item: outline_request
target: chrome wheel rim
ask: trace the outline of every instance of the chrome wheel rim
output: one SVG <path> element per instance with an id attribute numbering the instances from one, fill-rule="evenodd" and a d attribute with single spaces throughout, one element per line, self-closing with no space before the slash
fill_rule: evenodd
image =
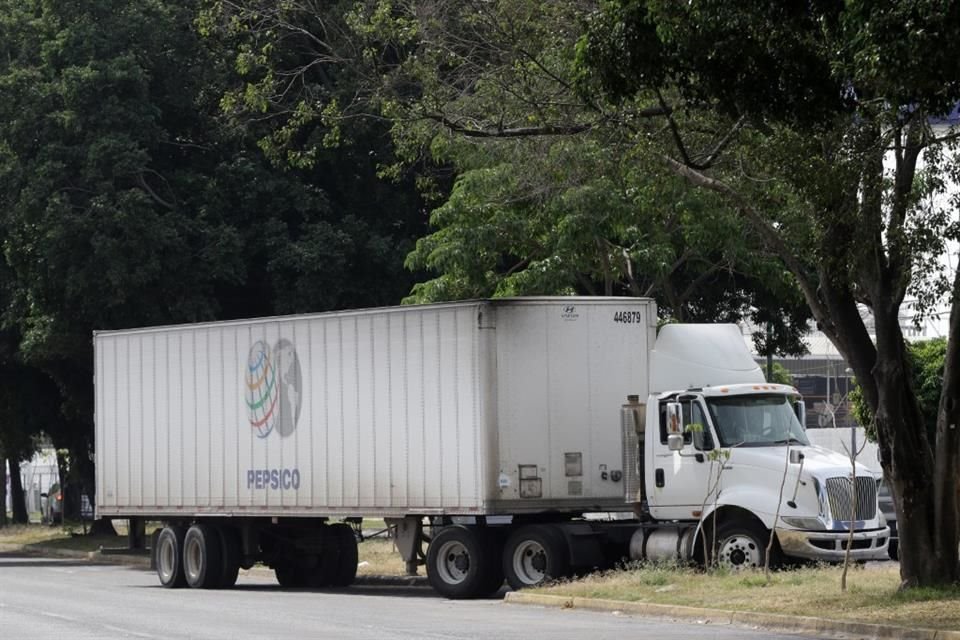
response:
<path id="1" fill-rule="evenodd" d="M 532 586 L 542 583 L 546 577 L 546 566 L 547 562 L 546 551 L 539 542 L 532 540 L 525 540 L 515 548 L 513 555 L 513 569 L 516 576 L 525 585 Z"/>
<path id="2" fill-rule="evenodd" d="M 161 581 L 168 584 L 174 577 L 176 561 L 176 553 L 175 546 L 169 536 L 165 536 L 160 539 L 158 554 L 158 570 L 160 574 Z"/>
<path id="3" fill-rule="evenodd" d="M 184 569 L 189 582 L 194 585 L 199 579 L 200 572 L 202 561 L 202 555 L 199 540 L 195 538 L 191 538 L 185 543 L 184 558 Z"/>
<path id="4" fill-rule="evenodd" d="M 721 543 L 718 556 L 720 565 L 733 570 L 760 568 L 762 564 L 762 551 L 759 542 L 746 534 L 736 534 L 726 538 Z"/>
<path id="5" fill-rule="evenodd" d="M 471 562 L 469 551 L 463 543 L 458 541 L 448 541 L 441 546 L 438 552 L 437 570 L 442 580 L 448 584 L 459 584 L 466 580 L 470 572 Z"/>

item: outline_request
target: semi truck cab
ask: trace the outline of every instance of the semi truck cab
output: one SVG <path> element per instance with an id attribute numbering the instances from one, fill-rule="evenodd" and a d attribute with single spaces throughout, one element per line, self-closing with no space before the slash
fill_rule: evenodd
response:
<path id="1" fill-rule="evenodd" d="M 777 557 L 833 562 L 842 560 L 850 543 L 852 560 L 886 559 L 890 533 L 877 501 L 878 479 L 868 468 L 836 452 L 811 444 L 803 428 L 805 411 L 801 395 L 791 386 L 767 383 L 743 343 L 739 330 L 732 325 L 669 325 L 661 330 L 651 362 L 651 386 L 689 380 L 703 383 L 650 394 L 644 407 L 635 396 L 624 408 L 625 448 L 636 450 L 636 463 L 627 471 L 634 474 L 635 508 L 645 523 L 635 536 L 630 550 L 634 559 L 715 558 L 730 566 L 763 566 L 770 532 L 775 531 Z M 634 443 L 629 432 L 631 424 L 637 435 Z"/>

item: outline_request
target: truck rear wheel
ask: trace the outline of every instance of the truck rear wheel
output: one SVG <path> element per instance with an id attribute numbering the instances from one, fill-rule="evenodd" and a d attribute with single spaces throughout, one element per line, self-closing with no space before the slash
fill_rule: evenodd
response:
<path id="1" fill-rule="evenodd" d="M 485 583 L 479 594 L 482 597 L 491 596 L 497 593 L 503 585 L 505 577 L 501 560 L 504 548 L 504 536 L 501 530 L 488 528 L 476 530 L 487 547 L 489 562 L 484 568 L 487 574 Z"/>
<path id="2" fill-rule="evenodd" d="M 435 535 L 428 548 L 426 563 L 427 577 L 432 587 L 443 596 L 453 599 L 473 598 L 488 595 L 492 587 L 489 567 L 497 562 L 497 558 L 491 556 L 487 540 L 475 530 L 461 525 L 444 527 Z"/>
<path id="3" fill-rule="evenodd" d="M 187 585 L 183 567 L 183 551 L 185 535 L 185 530 L 182 526 L 172 525 L 164 528 L 157 537 L 156 548 L 156 569 L 161 585 L 166 588 L 181 588 Z"/>
<path id="4" fill-rule="evenodd" d="M 209 589 L 218 587 L 222 580 L 223 562 L 222 542 L 218 531 L 215 527 L 205 524 L 195 524 L 188 529 L 185 536 L 183 547 L 183 569 L 187 584 L 191 587 L 196 588 Z"/>
<path id="5" fill-rule="evenodd" d="M 503 558 L 503 571 L 510 586 L 515 590 L 540 585 L 550 580 L 569 576 L 570 569 L 568 545 L 561 531 L 552 525 L 529 525 L 520 529 L 510 536 L 504 549 Z"/>

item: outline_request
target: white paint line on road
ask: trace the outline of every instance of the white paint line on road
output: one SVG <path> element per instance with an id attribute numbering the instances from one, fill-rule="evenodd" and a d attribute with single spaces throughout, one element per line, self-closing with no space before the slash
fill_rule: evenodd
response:
<path id="1" fill-rule="evenodd" d="M 71 622 L 78 622 L 78 619 L 63 615 L 51 612 L 39 611 L 38 614 L 42 616 L 66 621 Z"/>
<path id="2" fill-rule="evenodd" d="M 122 628 L 109 625 L 103 625 L 104 630 L 105 629 L 123 634 L 127 636 L 131 636 L 143 638 L 158 638 L 159 636 L 142 632 L 138 632 L 127 629 Z"/>

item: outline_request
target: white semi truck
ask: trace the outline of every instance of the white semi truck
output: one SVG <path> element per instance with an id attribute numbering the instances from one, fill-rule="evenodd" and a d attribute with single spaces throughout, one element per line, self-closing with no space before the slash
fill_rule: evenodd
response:
<path id="1" fill-rule="evenodd" d="M 97 517 L 164 521 L 152 545 L 159 580 L 166 587 L 218 588 L 234 585 L 239 568 L 265 562 L 284 586 L 346 586 L 356 577 L 357 543 L 353 528 L 362 517 L 385 518 L 411 573 L 422 563 L 433 588 L 449 598 L 494 594 L 505 580 L 516 589 L 591 568 L 609 566 L 621 558 L 703 560 L 705 555 L 735 567 L 762 565 L 770 529 L 776 529 L 775 557 L 839 560 L 853 526 L 852 556 L 859 560 L 885 557 L 889 532 L 877 507 L 875 480 L 864 468 L 852 484 L 850 464 L 841 456 L 809 445 L 796 414 L 803 406 L 793 387 L 766 384 L 733 325 L 667 325 L 657 334 L 656 305 L 648 299 L 555 297 L 487 300 L 95 333 Z"/>

